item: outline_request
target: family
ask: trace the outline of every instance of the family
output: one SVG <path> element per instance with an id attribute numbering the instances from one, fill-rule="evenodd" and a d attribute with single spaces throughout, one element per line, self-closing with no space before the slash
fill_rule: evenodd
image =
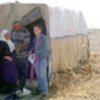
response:
<path id="1" fill-rule="evenodd" d="M 33 26 L 33 33 L 35 34 L 35 38 L 33 40 L 32 47 L 30 44 L 30 34 L 27 29 L 23 27 L 19 21 L 14 21 L 12 24 L 12 31 L 6 30 L 6 29 L 1 31 L 0 36 L 0 93 L 14 93 L 21 95 L 27 95 L 31 93 L 31 92 L 29 89 L 25 88 L 25 86 L 27 78 L 28 67 L 29 65 L 34 66 L 34 70 L 35 70 L 37 84 L 38 88 L 37 89 L 38 93 L 42 95 L 43 96 L 47 96 L 48 94 L 48 89 L 47 72 L 47 59 L 49 55 L 48 38 L 43 34 L 42 27 L 41 25 L 37 24 Z M 30 56 L 31 56 L 31 60 L 35 61 L 32 63 L 30 63 L 28 59 L 29 57 Z M 19 82 L 19 87 L 17 83 L 17 82 Z M 31 70 L 33 70 L 32 68 Z"/>

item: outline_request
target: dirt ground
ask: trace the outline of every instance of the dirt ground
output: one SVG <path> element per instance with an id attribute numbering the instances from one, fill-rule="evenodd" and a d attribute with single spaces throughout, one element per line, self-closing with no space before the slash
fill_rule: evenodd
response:
<path id="1" fill-rule="evenodd" d="M 96 54 L 91 54 L 91 58 L 89 62 L 90 63 L 89 66 L 91 66 L 91 70 L 87 70 L 90 72 L 87 73 L 87 77 L 86 74 L 84 77 L 83 74 L 80 78 L 81 73 L 80 76 L 78 73 L 77 77 L 79 75 L 78 79 L 81 79 L 77 81 L 79 82 L 75 82 L 74 84 L 74 82 L 70 85 L 62 90 L 60 90 L 57 92 L 56 93 L 53 97 L 50 98 L 50 100 L 100 100 L 100 53 L 94 53 Z M 83 73 L 84 75 L 85 70 Z"/>
<path id="2" fill-rule="evenodd" d="M 55 95 L 51 95 L 50 99 L 48 100 L 100 100 L 100 51 L 99 53 L 100 48 L 99 43 L 100 45 L 100 40 L 99 38 L 100 34 L 98 33 L 94 34 L 90 34 L 89 36 L 90 44 L 90 50 L 91 54 L 90 55 L 90 59 L 87 65 L 83 66 L 83 67 L 80 71 L 76 72 L 73 76 L 75 78 L 71 79 L 74 80 L 67 86 L 63 87 L 63 89 L 61 89 L 57 91 L 56 91 Z M 63 81 L 59 81 L 60 83 Z"/>

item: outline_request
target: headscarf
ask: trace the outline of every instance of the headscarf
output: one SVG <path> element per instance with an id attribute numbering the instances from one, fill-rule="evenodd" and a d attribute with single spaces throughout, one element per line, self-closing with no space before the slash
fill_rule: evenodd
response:
<path id="1" fill-rule="evenodd" d="M 15 49 L 14 43 L 9 39 L 8 41 L 5 37 L 6 34 L 10 34 L 11 33 L 7 30 L 2 30 L 0 34 L 0 40 L 6 42 L 8 45 L 11 52 L 13 52 Z"/>

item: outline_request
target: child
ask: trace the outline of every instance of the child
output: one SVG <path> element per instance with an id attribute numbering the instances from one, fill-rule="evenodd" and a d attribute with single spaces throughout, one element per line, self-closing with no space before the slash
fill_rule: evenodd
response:
<path id="1" fill-rule="evenodd" d="M 13 53 L 15 49 L 13 42 L 10 40 L 10 32 L 7 30 L 3 30 L 0 35 L 1 35 L 0 38 L 0 92 L 8 93 L 9 92 L 14 92 L 16 87 L 16 70 L 15 61 Z"/>
<path id="2" fill-rule="evenodd" d="M 34 57 L 35 57 L 34 67 L 36 75 L 36 77 L 38 85 L 38 90 L 41 94 L 42 92 L 42 97 L 44 97 L 48 95 L 48 89 L 47 74 L 47 58 L 49 55 L 48 38 L 47 40 L 47 38 L 42 32 L 42 26 L 40 25 L 36 25 L 33 27 L 34 35 L 35 33 L 35 38 L 33 42 L 33 47 L 31 51 L 31 54 L 32 52 Z"/>

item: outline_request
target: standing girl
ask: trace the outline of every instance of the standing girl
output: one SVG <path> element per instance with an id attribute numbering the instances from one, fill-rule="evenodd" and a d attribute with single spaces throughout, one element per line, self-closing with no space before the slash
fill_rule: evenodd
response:
<path id="1" fill-rule="evenodd" d="M 47 40 L 47 38 L 42 32 L 42 26 L 40 25 L 36 25 L 33 27 L 34 35 L 35 33 L 35 38 L 33 42 L 33 46 L 31 54 L 32 52 L 34 57 L 32 58 L 35 58 L 34 67 L 36 75 L 36 77 L 38 85 L 38 90 L 42 95 L 44 97 L 48 95 L 48 89 L 47 74 L 47 59 L 49 55 L 48 38 Z"/>

